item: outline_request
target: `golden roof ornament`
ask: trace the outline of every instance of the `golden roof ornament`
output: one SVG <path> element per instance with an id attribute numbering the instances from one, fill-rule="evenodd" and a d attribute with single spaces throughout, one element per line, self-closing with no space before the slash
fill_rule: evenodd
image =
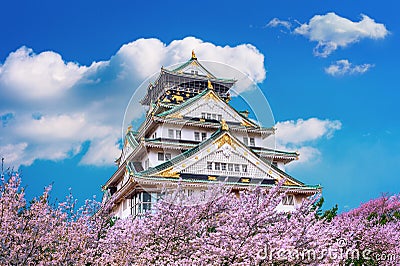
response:
<path id="1" fill-rule="evenodd" d="M 229 127 L 226 122 L 225 119 L 221 119 L 221 129 L 224 131 L 228 131 L 229 129 Z"/>
<path id="2" fill-rule="evenodd" d="M 192 51 L 191 59 L 196 60 L 197 59 L 196 55 L 194 51 L 194 48 Z"/>
<path id="3" fill-rule="evenodd" d="M 208 87 L 207 85 L 208 89 L 211 89 L 212 91 L 213 87 L 212 84 L 210 80 L 208 80 Z"/>
<path id="4" fill-rule="evenodd" d="M 228 103 L 230 102 L 231 98 L 230 94 L 228 93 L 226 97 L 225 102 Z"/>
<path id="5" fill-rule="evenodd" d="M 132 129 L 132 125 L 130 125 L 127 127 L 126 134 L 130 132 Z"/>

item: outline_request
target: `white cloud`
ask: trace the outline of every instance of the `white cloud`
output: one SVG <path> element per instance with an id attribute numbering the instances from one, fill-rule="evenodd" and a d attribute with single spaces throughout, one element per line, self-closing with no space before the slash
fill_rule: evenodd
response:
<path id="1" fill-rule="evenodd" d="M 321 153 L 317 148 L 310 146 L 302 146 L 297 148 L 296 149 L 296 150 L 300 155 L 298 160 L 288 165 L 289 168 L 297 165 L 297 164 L 313 162 L 318 162 L 322 154 Z"/>
<path id="2" fill-rule="evenodd" d="M 310 118 L 306 120 L 300 119 L 296 121 L 292 120 L 276 123 L 276 132 L 275 136 L 276 140 L 276 145 L 278 149 L 291 150 L 297 150 L 301 154 L 298 163 L 316 160 L 321 154 L 319 150 L 313 146 L 315 142 L 323 138 L 332 138 L 336 130 L 340 130 L 342 125 L 340 121 L 336 120 L 329 120 L 327 119 L 323 120 L 316 118 Z"/>
<path id="3" fill-rule="evenodd" d="M 166 58 L 166 45 L 157 39 L 139 39 L 135 41 L 124 45 L 120 48 L 115 57 L 114 60 L 118 59 L 120 62 L 123 72 L 120 72 L 124 75 L 130 75 L 134 72 L 139 78 L 143 79 L 153 74 L 160 69 L 164 62 Z"/>
<path id="4" fill-rule="evenodd" d="M 276 27 L 281 26 L 289 30 L 291 29 L 291 23 L 288 21 L 281 20 L 277 18 L 273 18 L 266 26 L 267 27 Z"/>
<path id="5" fill-rule="evenodd" d="M 306 120 L 300 119 L 296 120 L 298 121 L 291 120 L 277 123 L 276 126 L 277 129 L 276 134 L 277 141 L 282 144 L 286 144 L 290 143 L 295 144 L 300 144 L 311 141 L 317 140 L 323 137 L 331 138 L 336 130 L 341 129 L 341 122 L 337 120 L 332 121 L 327 119 L 323 120 L 316 118 L 310 118 Z"/>
<path id="6" fill-rule="evenodd" d="M 25 150 L 28 145 L 27 143 L 23 142 L 24 143 L 9 144 L 2 146 L 0 146 L 0 157 L 6 159 L 6 162 L 12 162 L 16 164 L 17 166 L 23 163 L 24 161 L 24 154 Z M 33 163 L 32 162 L 31 160 L 28 164 L 29 164 Z"/>
<path id="7" fill-rule="evenodd" d="M 218 46 L 193 37 L 189 37 L 166 44 L 157 39 L 140 39 L 124 45 L 107 61 L 95 62 L 89 66 L 81 66 L 77 63 L 64 61 L 61 55 L 51 51 L 35 54 L 31 49 L 23 47 L 11 53 L 0 67 L 0 93 L 2 100 L 0 107 L 0 155 L 6 158 L 6 164 L 15 166 L 32 164 L 36 159 L 49 160 L 62 160 L 73 156 L 81 152 L 84 143 L 89 143 L 88 151 L 82 157 L 81 164 L 98 165 L 112 165 L 118 154 L 118 145 L 125 108 L 135 88 L 148 76 L 160 70 L 160 66 L 165 66 L 186 61 L 190 58 L 191 50 L 195 48 L 198 60 L 213 60 L 222 62 L 238 68 L 258 83 L 265 79 L 264 56 L 252 45 L 244 44 L 233 47 L 227 46 Z"/>
<path id="8" fill-rule="evenodd" d="M 93 140 L 90 145 L 89 149 L 85 155 L 80 163 L 84 165 L 92 165 L 99 166 L 108 165 L 116 160 L 120 154 L 120 151 L 118 143 L 115 143 L 115 139 L 112 135 L 109 137 Z"/>
<path id="9" fill-rule="evenodd" d="M 22 123 L 18 123 L 15 127 L 17 134 L 21 137 L 35 141 L 37 143 L 41 142 L 46 143 L 63 141 L 64 140 L 83 141 L 95 138 L 103 138 L 109 136 L 112 132 L 113 128 L 106 125 L 99 125 L 95 122 L 88 121 L 84 114 L 74 114 L 70 115 L 64 114 L 63 115 L 49 116 L 43 116 L 38 119 L 30 118 Z"/>
<path id="10" fill-rule="evenodd" d="M 385 38 L 389 33 L 384 24 L 377 23 L 371 18 L 365 15 L 361 15 L 362 19 L 358 22 L 354 22 L 346 18 L 341 17 L 332 12 L 324 15 L 316 15 L 307 23 L 305 23 L 294 29 L 294 33 L 305 37 L 312 41 L 318 42 L 318 43 L 314 50 L 314 55 L 322 57 L 326 57 L 338 48 L 343 48 L 351 44 L 367 38 L 375 40 Z"/>
<path id="11" fill-rule="evenodd" d="M 265 79 L 264 56 L 252 45 L 248 44 L 244 44 L 233 47 L 227 46 L 218 46 L 193 37 L 187 37 L 182 40 L 176 40 L 167 45 L 156 39 L 140 39 L 122 46 L 115 56 L 114 60 L 118 60 L 119 63 L 125 70 L 124 74 L 129 75 L 133 72 L 141 79 L 145 78 L 160 70 L 160 66 L 167 66 L 187 61 L 188 60 L 192 50 L 195 50 L 198 60 L 209 60 L 226 64 L 238 69 L 247 75 L 256 82 L 261 82 Z"/>
<path id="12" fill-rule="evenodd" d="M 198 59 L 211 60 L 217 62 L 221 62 L 237 69 L 244 73 L 248 77 L 255 82 L 259 83 L 263 81 L 266 76 L 266 72 L 264 66 L 264 55 L 259 52 L 255 46 L 248 44 L 244 44 L 233 47 L 227 46 L 221 47 L 210 43 L 206 43 L 205 47 L 206 49 L 202 50 L 200 45 L 197 55 Z M 220 73 L 216 73 L 217 76 Z"/>
<path id="13" fill-rule="evenodd" d="M 354 65 L 346 59 L 342 59 L 344 60 L 339 60 L 329 66 L 329 67 L 325 68 L 325 72 L 330 75 L 335 76 L 351 75 L 356 74 L 362 74 L 366 72 L 375 65 L 371 64 Z"/>
<path id="14" fill-rule="evenodd" d="M 72 87 L 82 76 L 86 72 L 87 67 L 77 65 L 76 63 L 70 62 L 66 63 L 59 54 L 49 51 L 41 53 L 37 55 L 33 53 L 32 49 L 26 47 L 22 47 L 14 52 L 10 53 L 5 62 L 0 68 L 0 81 L 2 86 L 8 93 L 12 93 L 24 98 L 35 99 L 45 98 L 62 95 L 62 92 Z"/>

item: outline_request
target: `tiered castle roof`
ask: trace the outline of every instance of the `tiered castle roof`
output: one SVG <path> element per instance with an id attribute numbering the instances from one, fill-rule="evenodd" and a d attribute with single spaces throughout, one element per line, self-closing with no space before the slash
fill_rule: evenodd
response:
<path id="1" fill-rule="evenodd" d="M 288 174 L 278 167 L 278 163 L 286 164 L 298 158 L 299 154 L 295 152 L 282 151 L 257 145 L 244 144 L 236 135 L 241 134 L 255 134 L 263 139 L 274 134 L 275 129 L 262 127 L 250 119 L 245 113 L 239 112 L 229 104 L 230 97 L 229 90 L 237 81 L 230 79 L 219 79 L 207 70 L 198 60 L 193 51 L 191 60 L 172 70 L 163 68 L 155 82 L 150 84 L 146 94 L 141 103 L 149 107 L 145 120 L 136 132 L 130 127 L 127 131 L 121 156 L 117 161 L 119 168 L 103 187 L 112 190 L 121 200 L 134 192 L 134 188 L 138 186 L 157 187 L 178 182 L 184 183 L 189 187 L 205 187 L 212 183 L 221 182 L 232 185 L 237 189 L 244 189 L 253 185 L 258 185 L 264 187 L 271 187 L 281 180 L 286 180 L 282 189 L 290 192 L 311 195 L 321 191 L 321 187 L 306 185 Z M 186 138 L 169 138 L 164 135 L 156 136 L 152 133 L 162 126 L 169 126 L 177 128 L 185 127 L 213 132 L 209 137 L 200 141 Z M 207 164 L 214 163 L 216 157 L 223 161 L 232 158 L 241 165 L 246 164 L 246 172 L 238 173 L 234 171 L 216 171 L 212 167 L 203 172 Z M 177 155 L 165 161 L 145 167 L 143 163 L 143 157 L 150 151 L 160 150 L 176 150 Z M 211 116 L 205 115 L 203 105 L 218 110 L 218 115 Z"/>

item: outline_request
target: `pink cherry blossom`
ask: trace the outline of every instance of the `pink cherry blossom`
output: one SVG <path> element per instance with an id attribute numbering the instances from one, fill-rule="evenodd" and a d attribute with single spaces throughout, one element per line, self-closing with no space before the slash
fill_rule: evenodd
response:
<path id="1" fill-rule="evenodd" d="M 233 193 L 217 193 L 226 188 L 215 187 L 211 198 L 201 204 L 184 204 L 184 200 L 160 200 L 153 211 L 148 212 L 143 218 L 137 219 L 130 218 L 116 220 L 110 217 L 111 200 L 106 207 L 93 200 L 88 200 L 83 207 L 78 207 L 75 199 L 69 194 L 64 202 L 54 206 L 49 200 L 50 186 L 39 197 L 27 203 L 18 173 L 13 173 L 7 178 L 2 178 L 0 186 L 0 265 L 7 265 L 342 265 L 399 265 L 400 261 L 400 196 L 384 196 L 370 201 L 353 210 L 338 215 L 332 219 L 325 219 L 315 207 L 317 198 L 307 199 L 291 213 L 277 211 L 277 207 L 284 195 L 280 191 L 282 183 L 269 190 L 265 190 L 258 187 L 240 193 L 239 197 Z"/>

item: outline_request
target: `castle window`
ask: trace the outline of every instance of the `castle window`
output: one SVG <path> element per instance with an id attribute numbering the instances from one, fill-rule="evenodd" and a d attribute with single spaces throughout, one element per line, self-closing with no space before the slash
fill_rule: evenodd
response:
<path id="1" fill-rule="evenodd" d="M 214 164 L 215 170 L 219 171 L 221 169 L 220 164 L 219 162 L 215 162 Z"/>
<path id="2" fill-rule="evenodd" d="M 202 132 L 201 134 L 202 138 L 202 141 L 206 140 L 207 136 L 207 133 L 206 132 Z"/>
<path id="3" fill-rule="evenodd" d="M 247 165 L 246 164 L 242 164 L 242 170 L 243 172 L 247 172 Z"/>
<path id="4" fill-rule="evenodd" d="M 233 171 L 233 164 L 229 163 L 228 166 L 228 171 Z"/>
<path id="5" fill-rule="evenodd" d="M 168 129 L 168 137 L 172 139 L 174 138 L 174 130 L 172 129 Z"/>
<path id="6" fill-rule="evenodd" d="M 221 163 L 221 169 L 222 171 L 226 171 L 226 168 L 227 164 L 225 163 Z"/>
<path id="7" fill-rule="evenodd" d="M 282 204 L 285 205 L 294 205 L 294 195 L 286 195 L 282 200 Z"/>
<path id="8" fill-rule="evenodd" d="M 176 130 L 175 134 L 176 132 L 176 139 L 181 139 L 181 130 Z"/>
<path id="9" fill-rule="evenodd" d="M 127 208 L 128 204 L 128 200 L 126 198 L 123 202 L 123 210 L 124 212 Z"/>
<path id="10" fill-rule="evenodd" d="M 211 117 L 211 113 L 207 113 L 207 119 L 211 119 L 212 115 Z"/>
<path id="11" fill-rule="evenodd" d="M 216 120 L 217 119 L 217 115 L 216 114 L 212 114 L 212 119 Z"/>
<path id="12" fill-rule="evenodd" d="M 207 162 L 207 168 L 208 170 L 212 170 L 212 162 Z"/>
<path id="13" fill-rule="evenodd" d="M 149 210 L 151 209 L 151 194 L 146 192 L 142 192 L 144 193 L 141 193 L 142 198 L 140 204 L 139 209 L 139 213 L 144 213 Z"/>
<path id="14" fill-rule="evenodd" d="M 221 121 L 222 119 L 222 115 L 218 115 L 218 120 Z"/>
<path id="15" fill-rule="evenodd" d="M 206 119 L 206 113 L 201 113 L 201 115 L 202 119 Z"/>
<path id="16" fill-rule="evenodd" d="M 250 146 L 255 146 L 255 139 L 251 137 L 250 140 Z"/>
<path id="17" fill-rule="evenodd" d="M 235 164 L 234 166 L 235 170 L 235 172 L 240 172 L 240 165 L 239 164 Z"/>
<path id="18" fill-rule="evenodd" d="M 247 147 L 248 143 L 248 137 L 243 137 L 243 142 Z"/>
<path id="19" fill-rule="evenodd" d="M 135 216 L 141 216 L 147 211 L 151 209 L 152 205 L 152 196 L 150 193 L 144 192 L 140 192 L 134 196 L 130 205 L 131 205 L 131 214 Z"/>
<path id="20" fill-rule="evenodd" d="M 164 161 L 171 160 L 172 155 L 170 154 L 172 153 L 165 153 L 159 152 L 158 155 L 158 160 L 160 161 Z"/>
<path id="21" fill-rule="evenodd" d="M 198 132 L 194 132 L 194 138 L 196 141 L 200 141 L 200 133 Z"/>

